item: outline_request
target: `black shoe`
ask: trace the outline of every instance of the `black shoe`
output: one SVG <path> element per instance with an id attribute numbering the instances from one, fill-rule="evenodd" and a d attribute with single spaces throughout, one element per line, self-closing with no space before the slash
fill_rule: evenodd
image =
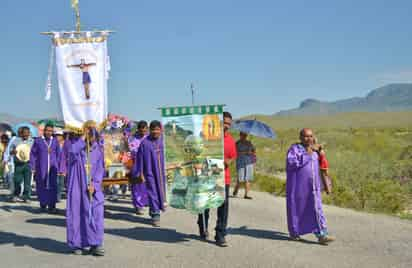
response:
<path id="1" fill-rule="evenodd" d="M 30 199 L 24 198 L 23 201 L 24 203 L 29 204 L 31 203 Z"/>
<path id="2" fill-rule="evenodd" d="M 216 245 L 220 247 L 228 247 L 228 245 L 225 238 L 220 238 L 222 239 L 216 239 Z"/>
<path id="3" fill-rule="evenodd" d="M 92 246 L 90 250 L 90 253 L 95 256 L 104 256 L 105 254 L 104 248 L 100 246 Z"/>
<path id="4" fill-rule="evenodd" d="M 199 235 L 202 240 L 206 241 L 209 237 L 209 233 L 206 229 L 206 231 L 199 231 Z"/>
<path id="5" fill-rule="evenodd" d="M 47 210 L 46 206 L 41 206 L 40 209 L 41 214 L 42 213 L 46 213 L 47 211 Z"/>
<path id="6" fill-rule="evenodd" d="M 301 237 L 299 236 L 291 236 L 288 238 L 292 241 L 301 241 Z"/>
<path id="7" fill-rule="evenodd" d="M 244 198 L 245 199 L 252 200 L 253 198 L 249 196 L 245 195 Z"/>
<path id="8" fill-rule="evenodd" d="M 48 211 L 49 214 L 54 214 L 54 215 L 58 214 L 58 212 L 56 208 L 49 208 Z"/>

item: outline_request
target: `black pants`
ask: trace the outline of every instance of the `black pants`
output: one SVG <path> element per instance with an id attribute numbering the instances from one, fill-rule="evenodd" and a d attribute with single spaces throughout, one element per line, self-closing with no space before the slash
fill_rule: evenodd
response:
<path id="1" fill-rule="evenodd" d="M 229 211 L 229 193 L 230 185 L 226 185 L 225 188 L 225 200 L 223 204 L 217 209 L 217 221 L 215 229 L 216 233 L 215 238 L 215 240 L 220 240 L 224 238 L 226 236 L 227 232 L 227 227 Z M 201 233 L 208 229 L 208 225 L 209 215 L 210 210 L 208 208 L 203 214 L 199 214 L 198 217 L 198 221 L 199 229 Z"/>
<path id="2" fill-rule="evenodd" d="M 59 175 L 57 177 L 57 202 L 59 202 L 61 201 L 64 189 L 65 181 L 65 176 Z"/>

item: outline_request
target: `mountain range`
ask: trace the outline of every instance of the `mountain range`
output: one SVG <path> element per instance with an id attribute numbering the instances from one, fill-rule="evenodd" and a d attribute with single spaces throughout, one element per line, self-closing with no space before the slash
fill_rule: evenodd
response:
<path id="1" fill-rule="evenodd" d="M 315 99 L 307 99 L 301 102 L 298 108 L 288 110 L 284 110 L 274 114 L 274 116 L 311 115 L 331 115 L 340 113 L 359 112 L 386 112 L 405 111 L 412 110 L 412 83 L 398 83 L 394 84 L 389 84 L 371 91 L 364 97 L 356 97 L 329 102 Z M 0 113 L 0 122 L 13 125 L 20 122 L 27 121 L 32 121 L 33 119 L 22 118 L 6 113 Z"/>
<path id="2" fill-rule="evenodd" d="M 350 112 L 376 112 L 399 111 L 412 110 L 412 83 L 399 83 L 397 84 L 389 84 L 371 91 L 371 92 L 364 97 L 357 97 L 329 102 L 313 99 L 307 99 L 301 102 L 298 108 L 281 111 L 275 114 L 280 116 L 301 115 L 325 115 Z"/>

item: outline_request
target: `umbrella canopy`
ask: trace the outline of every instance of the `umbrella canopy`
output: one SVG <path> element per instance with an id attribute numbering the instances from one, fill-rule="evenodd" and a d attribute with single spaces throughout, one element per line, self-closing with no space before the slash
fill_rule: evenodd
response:
<path id="1" fill-rule="evenodd" d="M 37 123 L 38 126 L 43 126 L 43 127 L 47 124 L 52 124 L 54 127 L 62 129 L 64 128 L 64 121 L 55 119 L 44 119 L 37 121 Z"/>
<path id="2" fill-rule="evenodd" d="M 256 120 L 236 120 L 232 126 L 232 128 L 251 135 L 259 137 L 275 139 L 276 138 L 276 134 L 274 132 L 271 127 L 264 123 Z"/>
<path id="3" fill-rule="evenodd" d="M 13 127 L 13 131 L 16 133 L 18 133 L 18 129 L 22 127 L 28 127 L 31 133 L 32 137 L 37 137 L 38 135 L 38 131 L 36 127 L 32 124 L 27 122 L 23 122 L 18 124 Z"/>
<path id="4" fill-rule="evenodd" d="M 37 121 L 37 123 L 38 135 L 41 136 L 43 135 L 44 128 L 46 124 L 50 124 L 54 126 L 55 133 L 56 132 L 61 132 L 63 131 L 65 126 L 64 121 L 55 119 L 44 119 Z"/>
<path id="5" fill-rule="evenodd" d="M 10 131 L 8 132 L 13 132 L 13 131 L 11 126 L 5 123 L 0 123 L 0 132 L 4 133 L 5 132 Z"/>

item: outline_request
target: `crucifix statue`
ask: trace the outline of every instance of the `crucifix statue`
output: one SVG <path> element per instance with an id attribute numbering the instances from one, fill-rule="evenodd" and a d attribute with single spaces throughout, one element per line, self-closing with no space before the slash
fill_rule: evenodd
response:
<path id="1" fill-rule="evenodd" d="M 90 86 L 91 80 L 89 72 L 89 68 L 90 66 L 94 66 L 97 64 L 95 63 L 86 63 L 84 59 L 80 59 L 80 64 L 73 65 L 69 65 L 66 67 L 71 68 L 79 68 L 81 71 L 83 76 L 82 77 L 82 83 L 84 87 L 86 99 L 89 100 L 90 98 Z"/>

